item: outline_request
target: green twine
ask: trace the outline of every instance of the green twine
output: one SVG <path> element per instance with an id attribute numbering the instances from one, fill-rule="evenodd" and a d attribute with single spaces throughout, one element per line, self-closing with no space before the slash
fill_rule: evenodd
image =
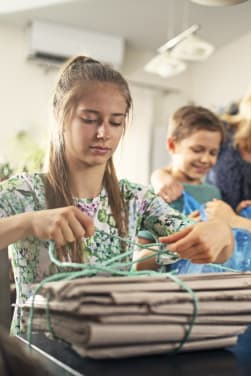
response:
<path id="1" fill-rule="evenodd" d="M 100 273 L 108 273 L 112 275 L 123 276 L 165 276 L 171 279 L 192 296 L 193 300 L 193 310 L 192 317 L 185 332 L 185 334 L 177 348 L 170 353 L 177 353 L 188 340 L 197 317 L 198 313 L 198 299 L 194 291 L 183 281 L 173 274 L 177 273 L 175 270 L 166 273 L 162 273 L 150 270 L 134 271 L 133 266 L 136 263 L 140 263 L 153 257 L 153 255 L 149 255 L 133 261 L 125 262 L 121 262 L 121 259 L 132 255 L 134 251 L 131 247 L 136 245 L 138 248 L 151 250 L 154 254 L 168 254 L 171 260 L 177 260 L 177 256 L 166 249 L 166 244 L 158 242 L 156 237 L 152 235 L 156 241 L 155 243 L 142 244 L 134 242 L 129 239 L 109 234 L 102 230 L 96 230 L 106 238 L 112 237 L 124 242 L 129 246 L 129 250 L 111 258 L 111 259 L 102 263 L 97 263 L 93 265 L 89 264 L 66 262 L 61 262 L 55 257 L 54 250 L 54 242 L 50 241 L 49 246 L 49 256 L 51 260 L 56 266 L 65 268 L 78 269 L 78 271 L 60 272 L 46 278 L 39 283 L 34 292 L 32 299 L 27 328 L 27 338 L 30 346 L 32 341 L 32 324 L 34 313 L 35 296 L 46 283 L 63 280 L 69 280 L 86 276 L 94 276 Z M 49 309 L 48 297 L 47 299 L 46 310 L 46 315 L 49 332 L 55 337 L 51 323 Z M 222 266 L 214 264 L 208 264 L 230 271 L 235 271 L 235 270 Z M 132 268 L 128 271 L 120 269 L 130 267 Z"/>
<path id="2" fill-rule="evenodd" d="M 46 318 L 48 326 L 49 331 L 52 335 L 53 338 L 56 338 L 56 336 L 53 329 L 52 325 L 51 320 L 49 309 L 49 300 L 50 294 L 48 293 L 46 297 Z"/>

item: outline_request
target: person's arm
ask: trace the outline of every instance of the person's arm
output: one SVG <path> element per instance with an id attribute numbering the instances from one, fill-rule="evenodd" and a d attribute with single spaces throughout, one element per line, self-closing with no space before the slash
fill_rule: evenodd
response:
<path id="1" fill-rule="evenodd" d="M 235 213 L 232 208 L 228 204 L 223 201 L 219 200 L 214 200 L 209 202 L 208 202 L 205 209 L 206 213 L 208 219 L 215 219 L 217 218 L 222 220 L 226 222 L 230 227 L 237 228 L 242 228 L 251 231 L 251 220 L 247 218 L 242 217 Z M 239 206 L 239 209 L 244 208 L 241 206 Z"/>
<path id="2" fill-rule="evenodd" d="M 164 237 L 160 237 L 159 241 L 166 243 L 169 251 L 178 253 L 181 258 L 189 259 L 194 263 L 204 264 L 205 263 L 222 263 L 231 257 L 234 246 L 234 240 L 232 231 L 229 225 L 224 221 L 217 219 L 213 220 L 210 220 L 206 222 L 201 222 L 188 227 L 172 235 Z"/>
<path id="3" fill-rule="evenodd" d="M 94 227 L 92 219 L 77 208 L 73 206 L 62 208 L 37 211 L 24 213 L 0 219 L 0 249 L 4 248 L 10 244 L 30 236 L 33 236 L 41 240 L 54 240 L 58 246 L 62 246 L 69 242 L 72 242 L 83 237 L 92 235 L 94 231 Z"/>
<path id="4" fill-rule="evenodd" d="M 234 240 L 232 231 L 229 225 L 225 222 L 219 219 L 196 223 L 191 220 L 177 211 L 173 209 L 151 191 L 147 190 L 142 192 L 143 212 L 140 213 L 141 217 L 141 226 L 137 233 L 138 238 L 146 238 L 145 243 L 160 241 L 166 243 L 168 251 L 175 252 L 174 256 L 180 256 L 180 258 L 186 258 L 195 263 L 211 263 L 209 262 L 221 263 L 230 258 L 234 247 Z M 135 251 L 134 260 L 146 255 L 152 252 L 148 249 L 138 250 Z M 156 253 L 153 251 L 153 257 L 144 267 L 148 269 L 156 269 L 155 258 Z M 153 235 L 151 239 L 143 235 L 146 231 Z M 139 267 L 143 268 L 143 264 Z"/>
<path id="5" fill-rule="evenodd" d="M 175 252 L 182 258 L 187 259 L 194 263 L 202 264 L 213 263 L 223 263 L 231 257 L 233 251 L 234 243 L 233 234 L 230 227 L 224 221 L 218 220 L 203 222 L 192 225 L 174 234 L 168 236 L 160 237 L 159 241 L 167 244 L 168 251 Z M 156 270 L 159 266 L 156 262 L 156 253 L 147 249 L 137 252 L 136 260 L 143 257 L 152 255 L 152 258 L 136 264 L 135 267 L 136 270 Z M 146 244 L 150 242 L 146 240 L 140 239 L 140 244 Z"/>
<path id="6" fill-rule="evenodd" d="M 168 170 L 164 168 L 162 168 L 154 171 L 151 176 L 151 183 L 154 189 L 154 192 L 164 199 L 165 201 L 169 203 L 174 201 L 178 199 L 181 195 L 183 191 L 183 186 L 169 174 Z"/>

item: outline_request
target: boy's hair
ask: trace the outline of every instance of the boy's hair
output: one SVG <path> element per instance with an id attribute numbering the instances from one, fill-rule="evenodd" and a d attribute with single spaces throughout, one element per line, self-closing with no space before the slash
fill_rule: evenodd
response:
<path id="1" fill-rule="evenodd" d="M 188 105 L 180 108 L 172 115 L 170 121 L 167 133 L 168 137 L 173 137 L 176 141 L 180 141 L 188 137 L 194 133 L 200 130 L 205 130 L 215 132 L 219 132 L 221 135 L 221 145 L 224 141 L 225 135 L 222 121 L 212 112 L 206 108 L 199 106 L 192 105 Z"/>

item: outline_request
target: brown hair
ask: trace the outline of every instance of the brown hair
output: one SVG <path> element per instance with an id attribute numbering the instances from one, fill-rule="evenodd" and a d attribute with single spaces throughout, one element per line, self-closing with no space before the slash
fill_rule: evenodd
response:
<path id="1" fill-rule="evenodd" d="M 173 114 L 170 120 L 168 131 L 168 137 L 173 137 L 176 141 L 180 141 L 188 137 L 195 132 L 201 130 L 206 130 L 214 132 L 219 132 L 221 135 L 221 143 L 223 143 L 225 137 L 223 125 L 220 119 L 212 112 L 204 107 L 191 105 L 187 105 L 180 108 Z"/>
<path id="2" fill-rule="evenodd" d="M 65 157 L 65 150 L 63 134 L 63 130 L 66 123 L 70 121 L 77 106 L 79 100 L 85 89 L 85 83 L 89 81 L 111 83 L 116 85 L 125 99 L 126 107 L 127 116 L 132 105 L 132 101 L 128 84 L 121 74 L 108 65 L 99 62 L 90 58 L 83 56 L 77 56 L 67 62 L 62 69 L 57 82 L 53 99 L 53 106 L 54 116 L 57 120 L 55 125 L 52 130 L 47 165 L 47 172 L 45 176 L 46 199 L 49 208 L 63 207 L 74 204 L 69 184 L 69 174 L 67 164 Z M 127 211 L 121 195 L 119 185 L 112 158 L 111 157 L 107 163 L 104 175 L 103 183 L 107 191 L 109 204 L 117 226 L 120 236 L 125 235 L 127 227 Z M 74 254 L 76 253 L 76 246 L 78 249 L 77 261 L 81 261 L 81 257 L 80 244 L 74 244 L 75 249 Z"/>

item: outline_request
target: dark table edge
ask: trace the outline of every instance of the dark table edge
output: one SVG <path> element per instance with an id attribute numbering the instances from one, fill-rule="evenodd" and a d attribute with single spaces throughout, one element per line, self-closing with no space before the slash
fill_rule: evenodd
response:
<path id="1" fill-rule="evenodd" d="M 61 372 L 57 375 L 63 376 L 62 371 L 65 371 L 65 375 L 80 376 L 84 376 L 83 373 L 80 373 L 59 360 L 55 358 L 49 354 L 38 347 L 32 344 L 29 344 L 29 342 L 23 338 L 19 336 L 15 336 L 20 342 L 26 346 L 26 350 L 28 347 L 32 353 L 33 352 L 39 357 L 46 366 L 49 366 L 49 369 L 54 368 L 52 369 L 57 370 Z"/>

